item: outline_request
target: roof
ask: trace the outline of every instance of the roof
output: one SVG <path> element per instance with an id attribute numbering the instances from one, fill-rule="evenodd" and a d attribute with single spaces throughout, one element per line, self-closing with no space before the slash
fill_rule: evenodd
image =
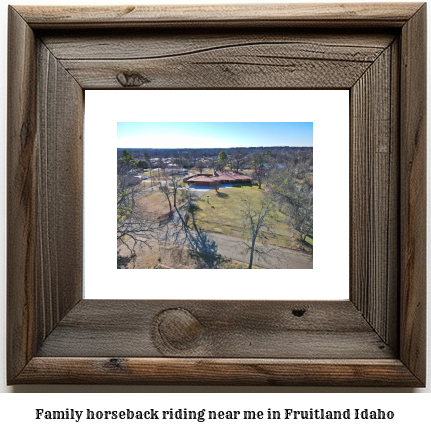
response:
<path id="1" fill-rule="evenodd" d="M 186 181 L 193 182 L 199 182 L 212 183 L 218 181 L 228 181 L 247 180 L 251 180 L 252 177 L 229 171 L 225 171 L 221 172 L 217 172 L 212 176 L 202 175 L 198 175 L 185 179 Z"/>
<path id="2" fill-rule="evenodd" d="M 199 176 L 192 176 L 192 177 L 187 179 L 187 181 L 194 182 L 201 182 L 212 183 L 218 180 L 213 177 L 210 177 L 198 175 Z"/>
<path id="3" fill-rule="evenodd" d="M 213 178 L 224 181 L 227 180 L 250 180 L 253 178 L 252 177 L 230 171 L 223 171 L 221 172 L 216 172 Z"/>

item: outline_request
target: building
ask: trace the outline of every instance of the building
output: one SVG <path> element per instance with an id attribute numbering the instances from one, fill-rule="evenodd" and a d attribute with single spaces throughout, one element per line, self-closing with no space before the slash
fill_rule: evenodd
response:
<path id="1" fill-rule="evenodd" d="M 198 186 L 202 186 L 213 187 L 215 183 L 222 184 L 239 184 L 250 185 L 252 181 L 252 177 L 241 174 L 228 171 L 223 171 L 221 172 L 214 172 L 214 175 L 204 174 L 198 174 L 184 178 L 184 183 L 191 184 Z"/>
<path id="2" fill-rule="evenodd" d="M 178 166 L 178 165 L 173 164 L 169 164 L 167 168 L 165 170 L 167 174 L 173 175 L 177 175 L 188 174 L 188 170 Z"/>

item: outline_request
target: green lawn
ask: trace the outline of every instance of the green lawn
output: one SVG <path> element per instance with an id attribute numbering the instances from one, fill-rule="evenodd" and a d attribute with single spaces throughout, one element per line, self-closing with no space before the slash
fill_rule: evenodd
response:
<path id="1" fill-rule="evenodd" d="M 245 187 L 223 188 L 219 190 L 219 195 L 213 190 L 205 192 L 197 203 L 201 209 L 196 216 L 198 227 L 205 231 L 219 233 L 239 238 L 243 238 L 243 216 L 241 212 L 244 205 L 243 201 L 245 197 L 257 205 L 265 192 L 256 186 L 250 187 Z M 292 234 L 292 231 L 287 224 L 285 216 L 276 211 L 273 221 L 272 232 L 264 231 L 268 243 L 273 245 L 295 249 L 304 249 L 297 236 Z M 208 194 L 210 197 L 208 203 L 206 197 Z"/>

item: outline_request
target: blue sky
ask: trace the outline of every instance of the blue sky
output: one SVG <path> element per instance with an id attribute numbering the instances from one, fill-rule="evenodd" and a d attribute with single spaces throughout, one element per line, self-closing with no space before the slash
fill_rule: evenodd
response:
<path id="1" fill-rule="evenodd" d="M 117 122 L 117 147 L 123 148 L 214 148 L 276 146 L 313 146 L 313 123 L 309 122 Z"/>

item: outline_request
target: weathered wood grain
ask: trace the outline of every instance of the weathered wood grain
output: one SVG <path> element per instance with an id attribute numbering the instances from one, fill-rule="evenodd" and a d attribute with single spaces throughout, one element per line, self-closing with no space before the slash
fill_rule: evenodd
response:
<path id="1" fill-rule="evenodd" d="M 135 358 L 46 358 L 34 357 L 18 379 L 16 383 L 79 383 L 96 384 L 100 383 L 119 384 L 166 384 L 223 385 L 241 385 L 346 386 L 350 387 L 354 384 L 358 386 L 413 387 L 422 385 L 399 360 L 348 360 L 328 359 L 324 360 L 254 359 L 239 359 Z"/>
<path id="2" fill-rule="evenodd" d="M 302 89 L 308 88 L 310 82 L 316 83 L 316 89 L 333 89 L 337 84 L 342 89 L 348 89 L 369 66 L 370 62 L 345 62 L 340 69 L 340 62 L 296 59 L 284 59 L 276 58 L 274 52 L 268 47 L 268 51 L 275 56 L 271 58 L 254 60 L 249 51 L 239 49 L 237 56 L 228 49 L 220 51 L 220 60 L 212 56 L 208 56 L 200 54 L 190 56 L 186 59 L 178 58 L 166 60 L 92 61 L 63 61 L 65 68 L 72 74 L 84 89 L 121 89 L 126 88 L 145 89 L 224 88 L 277 88 Z M 131 84 L 125 84 L 118 78 L 124 74 L 141 78 Z M 247 55 L 243 56 L 242 51 L 248 51 Z"/>
<path id="3" fill-rule="evenodd" d="M 399 274 L 400 263 L 399 259 L 400 241 L 399 237 L 400 229 L 400 213 L 399 215 L 400 192 L 399 188 L 400 184 L 400 125 L 398 120 L 400 117 L 400 78 L 401 72 L 399 66 L 400 53 L 399 49 L 400 42 L 398 38 L 390 45 L 391 55 L 391 69 L 390 74 L 391 78 L 390 99 L 390 110 L 391 126 L 390 131 L 391 155 L 389 159 L 388 174 L 388 182 L 387 231 L 388 235 L 387 240 L 387 287 L 385 295 L 386 329 L 386 336 L 385 340 L 395 353 L 399 353 L 399 323 L 400 314 L 399 309 L 400 305 L 399 290 L 393 288 L 401 285 Z"/>
<path id="4" fill-rule="evenodd" d="M 401 359 L 423 383 L 425 379 L 426 367 L 424 348 L 426 341 L 426 183 L 426 92 L 425 88 L 426 78 L 426 5 L 421 8 L 403 28 L 401 39 L 401 63 L 402 67 L 401 84 L 401 152 L 400 169 L 401 183 L 400 194 L 401 224 L 400 255 L 401 302 L 400 353 Z"/>
<path id="5" fill-rule="evenodd" d="M 227 30 L 222 32 L 213 30 L 203 30 L 198 28 L 193 30 L 161 31 L 156 32 L 152 31 L 135 30 L 111 32 L 95 31 L 66 32 L 60 36 L 51 32 L 39 32 L 41 40 L 58 60 L 138 60 L 182 56 L 220 49 L 240 47 L 246 45 L 260 47 L 264 51 L 268 45 L 279 44 L 283 45 L 280 49 L 284 55 L 285 45 L 295 45 L 294 49 L 288 51 L 298 58 L 314 58 L 324 60 L 365 61 L 374 61 L 380 53 L 389 46 L 396 36 L 395 30 L 381 31 L 377 33 L 369 32 L 361 33 L 346 30 L 342 32 L 322 31 L 317 32 L 302 30 L 279 29 L 271 31 L 250 29 L 241 31 Z"/>
<path id="6" fill-rule="evenodd" d="M 85 89 L 118 88 L 233 88 L 237 87 L 260 88 L 287 87 L 292 89 L 307 88 L 312 81 L 315 88 L 350 88 L 379 56 L 395 37 L 394 31 L 377 34 L 358 34 L 346 33 L 335 36 L 332 32 L 321 33 L 276 31 L 271 33 L 258 31 L 238 32 L 167 32 L 156 35 L 152 32 L 142 32 L 132 35 L 121 33 L 110 36 L 108 40 L 103 40 L 99 34 L 69 35 L 60 40 L 49 35 L 42 37 L 43 42 L 61 61 L 64 66 Z M 130 80 L 118 79 L 128 75 L 135 78 Z"/>
<path id="7" fill-rule="evenodd" d="M 37 307 L 43 326 L 39 326 L 41 337 L 45 338 L 82 295 L 83 263 L 83 117 L 84 92 L 77 83 L 42 43 L 38 42 L 37 61 L 38 80 L 37 93 L 38 98 L 36 180 L 37 194 L 37 220 L 35 285 L 34 289 L 38 292 Z"/>
<path id="8" fill-rule="evenodd" d="M 35 173 L 36 108 L 35 39 L 29 27 L 13 9 L 9 9 L 8 50 L 8 95 L 7 162 L 8 166 L 7 175 L 8 186 L 7 191 L 7 293 L 7 313 L 8 323 L 7 334 L 8 376 L 16 376 L 36 353 L 36 344 L 34 316 L 36 312 L 34 285 L 36 231 L 35 226 L 35 214 L 38 206 L 36 194 Z"/>
<path id="9" fill-rule="evenodd" d="M 62 64 L 85 89 L 112 88 L 124 88 L 123 84 L 117 77 L 122 73 L 137 74 L 145 79 L 137 83 L 136 88 L 279 88 L 307 88 L 312 81 L 315 88 L 350 88 L 361 76 L 379 54 L 378 50 L 374 49 L 371 55 L 360 58 L 321 58 L 313 52 L 317 48 L 312 44 L 306 47 L 293 44 L 269 44 L 247 45 L 237 47 L 223 48 L 192 54 L 157 59 L 127 60 L 95 60 L 91 61 L 71 60 L 63 60 Z"/>
<path id="10" fill-rule="evenodd" d="M 397 94 L 390 91 L 399 84 L 392 81 L 393 64 L 399 62 L 391 45 L 379 57 L 351 89 L 351 111 L 350 210 L 350 267 L 351 291 L 350 298 L 384 341 L 388 342 L 390 329 L 397 326 L 397 311 L 395 302 L 390 301 L 393 286 L 397 285 L 398 268 L 396 247 L 397 243 L 397 223 L 396 204 L 398 200 L 398 185 L 396 172 L 392 173 L 391 168 L 397 165 L 398 157 L 396 133 L 397 128 L 393 120 L 397 118 L 398 104 L 391 98 Z M 395 343 L 391 333 L 391 341 Z"/>
<path id="11" fill-rule="evenodd" d="M 355 26 L 366 27 L 402 27 L 406 21 L 418 10 L 420 3 L 393 3 L 321 4 L 305 3 L 293 4 L 229 5 L 202 5 L 166 6 L 124 6 L 104 8 L 100 7 L 51 7 L 41 8 L 29 6 L 19 6 L 20 15 L 34 28 L 53 29 L 72 27 L 77 28 L 84 28 L 153 27 L 167 26 L 171 28 L 194 26 L 198 23 L 200 27 L 214 25 L 218 27 L 241 26 L 255 27 L 277 25 L 304 27 L 351 27 Z"/>
<path id="12" fill-rule="evenodd" d="M 37 356 L 60 357 L 115 356 L 138 357 L 155 357 L 159 355 L 198 357 L 252 358 L 392 358 L 394 354 L 363 318 L 362 314 L 348 301 L 338 302 L 325 302 L 199 301 L 108 301 L 84 300 L 73 309 L 47 338 Z M 160 327 L 159 315 L 168 312 L 178 312 L 177 323 L 173 314 L 168 334 L 165 327 Z M 184 316 L 189 316 L 192 326 L 188 327 L 189 331 L 199 326 L 199 331 L 193 330 L 193 338 L 189 338 L 185 328 Z"/>
<path id="13" fill-rule="evenodd" d="M 8 376 L 15 376 L 34 355 L 49 333 L 81 297 L 82 287 L 82 132 L 83 92 L 76 82 L 33 35 L 31 29 L 13 10 L 9 9 L 9 45 L 8 145 Z"/>

